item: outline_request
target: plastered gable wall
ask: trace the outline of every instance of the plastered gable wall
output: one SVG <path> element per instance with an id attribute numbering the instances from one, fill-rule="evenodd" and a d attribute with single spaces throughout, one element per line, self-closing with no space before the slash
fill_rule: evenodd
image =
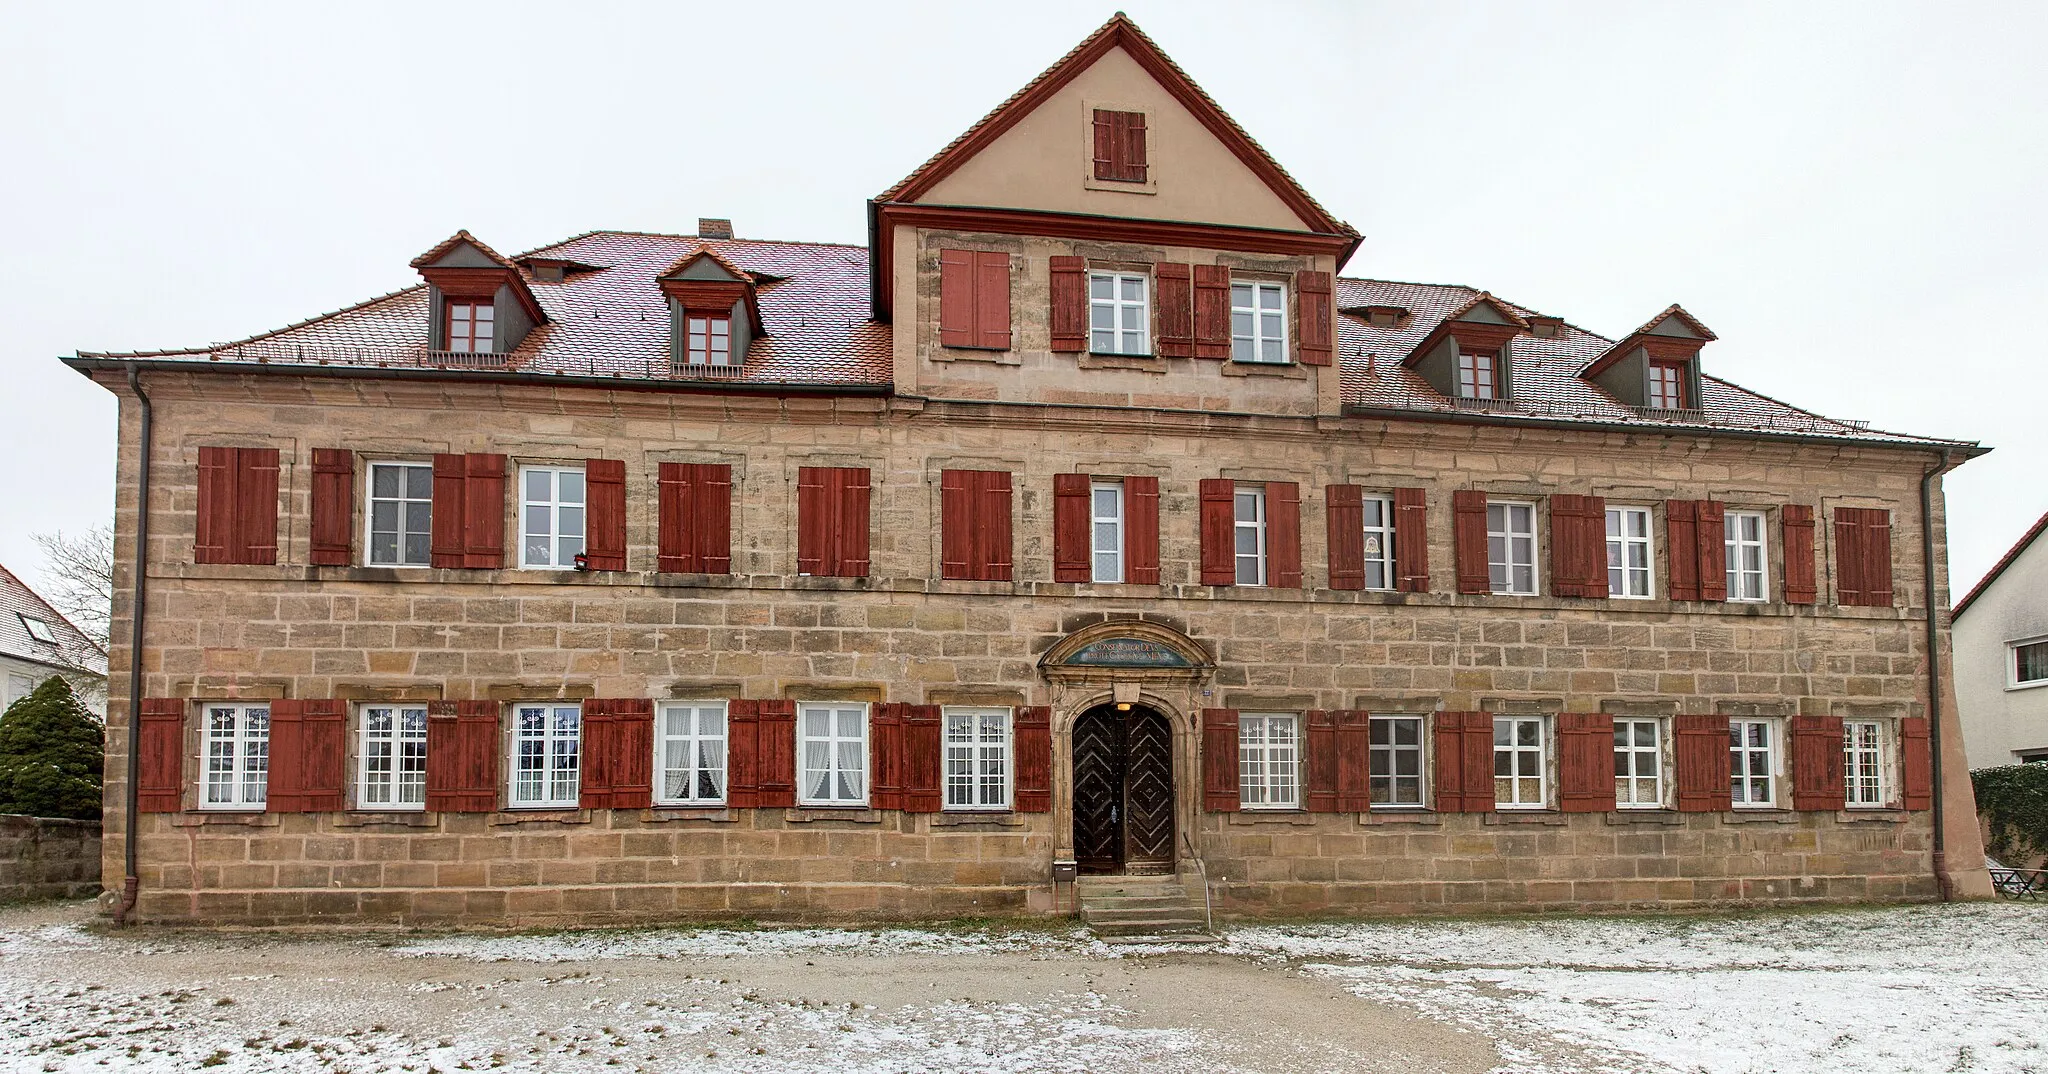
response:
<path id="1" fill-rule="evenodd" d="M 2011 642 L 2048 638 L 2048 540 L 2036 539 L 1970 606 L 1954 626 L 1955 652 L 1955 679 L 1971 768 L 1977 768 L 2016 763 L 2015 751 L 2048 750 L 2048 687 L 2008 689 L 2013 674 Z"/>

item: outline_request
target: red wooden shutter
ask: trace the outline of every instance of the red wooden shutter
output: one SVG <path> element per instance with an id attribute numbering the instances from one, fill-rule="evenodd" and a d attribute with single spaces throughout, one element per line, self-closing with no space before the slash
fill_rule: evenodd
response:
<path id="1" fill-rule="evenodd" d="M 1346 710 L 1334 713 L 1337 774 L 1336 810 L 1340 812 L 1364 812 L 1370 810 L 1370 714 L 1364 711 Z"/>
<path id="2" fill-rule="evenodd" d="M 586 513 L 585 562 L 590 570 L 626 570 L 626 487 L 625 462 L 613 459 L 588 459 L 585 464 Z"/>
<path id="3" fill-rule="evenodd" d="M 946 579 L 970 579 L 976 576 L 973 570 L 973 502 L 974 480 L 972 471 L 946 469 L 941 472 L 941 578 Z"/>
<path id="4" fill-rule="evenodd" d="M 756 804 L 762 808 L 794 807 L 796 803 L 796 703 L 791 700 L 765 700 L 758 703 L 756 770 Z"/>
<path id="5" fill-rule="evenodd" d="M 1666 504 L 1667 593 L 1670 600 L 1700 600 L 1700 572 L 1698 555 L 1697 502 L 1688 500 L 1668 500 Z"/>
<path id="6" fill-rule="evenodd" d="M 799 469 L 798 508 L 798 571 L 815 576 L 860 577 L 868 574 L 870 485 L 867 468 L 835 468 L 803 467 Z"/>
<path id="7" fill-rule="evenodd" d="M 940 252 L 940 342 L 942 346 L 967 348 L 978 346 L 977 336 L 975 284 L 976 280 L 974 251 L 946 249 Z"/>
<path id="8" fill-rule="evenodd" d="M 1613 718 L 1602 713 L 1562 713 L 1557 716 L 1559 763 L 1559 808 L 1561 812 L 1605 812 L 1615 809 Z"/>
<path id="9" fill-rule="evenodd" d="M 727 704 L 728 755 L 727 762 L 727 805 L 732 808 L 755 808 L 759 806 L 758 785 L 761 764 L 758 729 L 760 702 L 746 699 L 730 699 Z"/>
<path id="10" fill-rule="evenodd" d="M 1837 601 L 1842 606 L 1888 607 L 1893 605 L 1892 572 L 1889 510 L 1844 508 L 1836 508 L 1837 564 Z"/>
<path id="11" fill-rule="evenodd" d="M 1722 715 L 1677 715 L 1672 719 L 1677 783 L 1677 807 L 1682 812 L 1724 811 L 1731 808 L 1731 768 L 1729 720 Z"/>
<path id="12" fill-rule="evenodd" d="M 628 809 L 652 807 L 654 702 L 645 698 L 617 699 L 590 699 L 582 702 L 582 738 L 579 806 L 586 809 Z"/>
<path id="13" fill-rule="evenodd" d="M 1051 708 L 1044 706 L 1026 706 L 1014 711 L 1013 744 L 1016 755 L 1015 764 L 1014 811 L 1021 813 L 1045 813 L 1051 810 L 1052 765 Z"/>
<path id="14" fill-rule="evenodd" d="M 1202 710 L 1202 768 L 1204 784 L 1204 809 L 1209 812 L 1238 812 L 1240 804 L 1239 711 L 1235 709 L 1209 708 Z"/>
<path id="15" fill-rule="evenodd" d="M 1485 491 L 1465 489 L 1453 492 L 1453 512 L 1458 590 L 1461 594 L 1485 594 L 1491 592 L 1487 531 L 1487 497 Z"/>
<path id="16" fill-rule="evenodd" d="M 1203 359 L 1229 359 L 1231 352 L 1231 316 L 1230 269 L 1225 265 L 1195 265 L 1193 269 L 1194 290 L 1193 301 L 1194 355 Z"/>
<path id="17" fill-rule="evenodd" d="M 658 569 L 664 572 L 724 574 L 730 572 L 731 512 L 730 465 L 662 463 L 659 469 Z M 799 549 L 800 571 L 807 551 L 801 532 L 810 507 L 805 475 L 813 468 L 801 468 L 799 480 Z"/>
<path id="18" fill-rule="evenodd" d="M 1583 571 L 1582 535 L 1583 495 L 1557 494 L 1549 497 L 1551 569 L 1551 589 L 1558 597 L 1581 597 L 1586 595 Z"/>
<path id="19" fill-rule="evenodd" d="M 1332 274 L 1318 271 L 1304 271 L 1296 274 L 1297 314 L 1296 336 L 1300 362 L 1304 365 L 1330 366 L 1334 359 Z"/>
<path id="20" fill-rule="evenodd" d="M 1234 532 L 1235 528 L 1234 511 L 1235 484 L 1231 479 L 1201 479 L 1200 486 L 1200 583 L 1206 585 L 1230 585 L 1235 583 Z"/>
<path id="21" fill-rule="evenodd" d="M 903 810 L 903 794 L 905 750 L 903 742 L 904 718 L 910 706 L 903 703 L 879 703 L 872 707 L 869 730 L 873 764 L 869 805 L 871 809 Z"/>
<path id="22" fill-rule="evenodd" d="M 906 707 L 903 732 L 904 753 L 903 772 L 903 807 L 906 812 L 935 813 L 942 810 L 943 731 L 940 705 L 912 705 Z"/>
<path id="23" fill-rule="evenodd" d="M 1727 597 L 1726 553 L 1725 542 L 1725 504 L 1719 501 L 1703 500 L 1697 502 L 1697 530 L 1700 594 L 1700 599 L 1706 601 L 1725 601 Z"/>
<path id="24" fill-rule="evenodd" d="M 237 450 L 235 539 L 231 551 L 235 563 L 269 565 L 277 563 L 277 533 L 279 474 L 279 451 L 274 448 L 242 448 Z"/>
<path id="25" fill-rule="evenodd" d="M 1269 572 L 1268 584 L 1275 588 L 1301 588 L 1303 584 L 1301 557 L 1300 512 L 1297 485 L 1292 482 L 1268 482 L 1265 486 Z"/>
<path id="26" fill-rule="evenodd" d="M 1063 473 L 1054 475 L 1054 575 L 1057 582 L 1085 583 L 1091 580 L 1091 477 L 1086 474 Z"/>
<path id="27" fill-rule="evenodd" d="M 1132 476 L 1124 479 L 1126 521 L 1125 548 L 1126 582 L 1133 584 L 1156 585 L 1160 582 L 1159 498 L 1158 478 L 1150 476 Z"/>
<path id="28" fill-rule="evenodd" d="M 698 570 L 696 551 L 690 530 L 690 523 L 694 510 L 694 465 L 680 463 L 664 462 L 658 466 L 657 538 L 657 570 L 666 573 L 691 573 Z M 800 476 L 799 505 L 800 526 L 805 504 L 802 481 Z M 800 561 L 803 553 L 800 539 Z"/>
<path id="29" fill-rule="evenodd" d="M 1435 791 L 1438 812 L 1492 812 L 1496 799 L 1493 785 L 1493 716 L 1485 712 L 1438 712 L 1435 719 L 1436 767 Z"/>
<path id="30" fill-rule="evenodd" d="M 1123 178 L 1118 172 L 1119 150 L 1115 118 L 1119 113 L 1102 109 L 1094 109 L 1092 113 L 1093 175 L 1096 180 L 1115 180 Z"/>
<path id="31" fill-rule="evenodd" d="M 1085 275 L 1085 259 L 1077 256 L 1055 255 L 1050 258 L 1050 315 L 1049 319 L 1050 349 L 1055 352 L 1067 353 L 1084 351 L 1087 346 L 1088 324 L 1088 299 Z"/>
<path id="32" fill-rule="evenodd" d="M 1815 527 L 1813 507 L 1803 504 L 1786 504 L 1780 510 L 1782 537 L 1784 548 L 1784 600 L 1791 604 L 1814 604 L 1817 598 Z"/>
<path id="33" fill-rule="evenodd" d="M 428 705 L 427 760 L 425 779 L 425 807 L 431 812 L 489 812 L 497 809 L 500 742 L 499 704 L 489 700 L 432 701 Z"/>
<path id="34" fill-rule="evenodd" d="M 611 699 L 590 698 L 583 701 L 580 708 L 580 739 L 578 757 L 579 806 L 584 809 L 611 809 L 611 789 L 617 757 L 613 740 L 614 723 Z"/>
<path id="35" fill-rule="evenodd" d="M 974 335 L 976 347 L 993 350 L 1009 350 L 1012 343 L 1011 327 L 1012 322 L 1010 256 L 1007 252 L 976 251 L 974 255 Z"/>
<path id="36" fill-rule="evenodd" d="M 1327 487 L 1325 508 L 1327 535 L 1329 586 L 1335 590 L 1362 590 L 1364 586 L 1364 558 L 1362 493 L 1357 485 L 1332 485 Z"/>
<path id="37" fill-rule="evenodd" d="M 1193 290 L 1191 266 L 1179 263 L 1160 263 L 1155 265 L 1157 317 L 1155 336 L 1158 353 L 1165 357 L 1192 357 L 1194 352 Z"/>
<path id="38" fill-rule="evenodd" d="M 709 574 L 726 574 L 731 572 L 732 490 L 731 467 L 726 464 L 698 464 L 693 484 L 694 506 L 692 525 L 699 572 Z"/>
<path id="39" fill-rule="evenodd" d="M 1146 128 L 1145 114 L 1139 112 L 1094 109 L 1092 116 L 1093 138 L 1093 174 L 1097 180 L 1145 183 L 1147 177 Z"/>
<path id="40" fill-rule="evenodd" d="M 870 513 L 871 501 L 870 472 L 866 467 L 838 469 L 836 479 L 833 575 L 845 577 L 867 577 L 870 569 Z"/>
<path id="41" fill-rule="evenodd" d="M 142 813 L 175 813 L 183 810 L 185 737 L 189 705 L 184 699 L 144 697 L 137 704 L 130 747 L 139 751 L 138 808 Z"/>
<path id="42" fill-rule="evenodd" d="M 1586 596 L 1598 599 L 1609 597 L 1609 583 L 1606 548 L 1606 509 L 1604 496 L 1589 496 L 1584 498 L 1581 520 L 1582 529 L 1580 538 L 1581 572 Z"/>
<path id="43" fill-rule="evenodd" d="M 470 454 L 465 458 L 464 528 L 465 566 L 471 568 L 496 569 L 505 565 L 505 494 L 508 458 L 500 454 Z"/>
<path id="44" fill-rule="evenodd" d="M 992 581 L 1010 581 L 1012 576 L 1011 475 L 1008 471 L 946 471 L 964 475 L 963 496 L 966 512 L 963 533 L 966 539 L 964 572 L 960 577 Z"/>
<path id="45" fill-rule="evenodd" d="M 1429 588 L 1428 538 L 1425 489 L 1417 488 L 1396 488 L 1393 495 L 1394 507 L 1396 588 L 1405 592 L 1427 592 Z"/>
<path id="46" fill-rule="evenodd" d="M 232 563 L 231 548 L 234 540 L 236 449 L 225 447 L 200 447 L 199 452 L 198 479 L 194 555 L 194 563 Z"/>
<path id="47" fill-rule="evenodd" d="M 346 703 L 339 700 L 303 700 L 281 699 L 271 702 L 266 799 L 266 812 L 336 812 L 344 809 L 346 777 Z"/>
<path id="48" fill-rule="evenodd" d="M 1308 812 L 1335 812 L 1338 808 L 1339 779 L 1338 732 L 1334 713 L 1324 710 L 1310 710 L 1305 715 L 1305 729 L 1301 767 L 1303 774 L 1304 804 Z"/>
<path id="49" fill-rule="evenodd" d="M 462 568 L 466 565 L 465 544 L 465 522 L 467 515 L 464 504 L 467 487 L 467 459 L 461 454 L 438 454 L 433 457 L 433 500 L 431 508 L 431 565 L 435 568 Z"/>
<path id="50" fill-rule="evenodd" d="M 1902 807 L 1908 810 L 1924 810 L 1933 808 L 1933 766 L 1935 762 L 1931 746 L 1930 725 L 1928 717 L 1903 717 L 1898 724 L 1900 743 L 1902 779 Z"/>
<path id="51" fill-rule="evenodd" d="M 1791 763 L 1793 808 L 1800 810 L 1838 810 L 1844 808 L 1846 795 L 1844 764 L 1844 726 L 1840 716 L 1801 716 L 1791 718 Z"/>
<path id="52" fill-rule="evenodd" d="M 315 565 L 348 566 L 352 561 L 353 505 L 353 453 L 347 449 L 315 448 L 312 452 L 310 547 L 309 561 Z"/>

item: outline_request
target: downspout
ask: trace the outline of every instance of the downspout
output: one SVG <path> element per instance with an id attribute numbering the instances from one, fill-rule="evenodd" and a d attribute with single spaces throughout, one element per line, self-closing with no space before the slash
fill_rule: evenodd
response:
<path id="1" fill-rule="evenodd" d="M 121 896 L 113 916 L 115 926 L 125 926 L 137 903 L 139 884 L 137 829 L 139 816 L 139 707 L 142 688 L 142 652 L 144 628 L 147 553 L 149 533 L 149 509 L 152 418 L 151 401 L 141 387 L 137 365 L 127 364 L 128 383 L 140 404 L 139 461 L 136 507 L 137 522 L 132 572 L 131 625 L 128 684 L 124 803 L 124 852 L 125 868 Z"/>
<path id="2" fill-rule="evenodd" d="M 1947 866 L 1945 845 L 1942 713 L 1942 667 L 1939 645 L 1940 610 L 1935 599 L 1936 572 L 1934 550 L 1932 491 L 1934 483 L 1950 466 L 1952 451 L 1944 447 L 1939 463 L 1924 473 L 1920 487 L 1926 642 L 1928 651 L 1930 749 L 1933 755 L 1932 774 L 1933 812 L 1932 868 L 1942 902 L 1953 901 L 1953 886 Z"/>

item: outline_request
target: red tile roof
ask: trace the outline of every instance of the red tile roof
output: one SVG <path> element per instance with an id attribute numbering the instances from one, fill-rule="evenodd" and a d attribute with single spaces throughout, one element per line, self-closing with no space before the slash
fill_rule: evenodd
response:
<path id="1" fill-rule="evenodd" d="M 1994 565 L 1962 599 L 1954 604 L 1951 611 L 1951 623 L 1960 618 L 1967 608 L 1983 593 L 2048 529 L 2048 512 L 2044 514 Z"/>

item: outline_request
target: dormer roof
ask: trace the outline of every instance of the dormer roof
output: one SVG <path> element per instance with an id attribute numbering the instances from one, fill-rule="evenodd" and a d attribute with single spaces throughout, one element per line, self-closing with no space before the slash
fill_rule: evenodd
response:
<path id="1" fill-rule="evenodd" d="M 1649 346 L 1654 357 L 1693 358 L 1705 344 L 1719 337 L 1675 302 L 1600 354 L 1580 372 L 1580 377 L 1594 378 L 1638 348 Z"/>
<path id="2" fill-rule="evenodd" d="M 410 263 L 427 282 L 447 294 L 480 298 L 494 295 L 502 288 L 509 288 L 535 325 L 548 323 L 548 317 L 530 288 L 528 278 L 519 266 L 464 230 L 458 231 Z"/>
<path id="3" fill-rule="evenodd" d="M 1411 366 L 1442 343 L 1447 337 L 1457 337 L 1461 344 L 1490 349 L 1504 347 L 1514 336 L 1529 331 L 1530 323 L 1517 309 L 1482 290 L 1450 312 L 1403 357 L 1403 364 Z"/>
<path id="4" fill-rule="evenodd" d="M 740 268 L 706 242 L 676 260 L 656 277 L 656 282 L 664 294 L 680 303 L 686 310 L 729 311 L 737 303 L 744 302 L 754 335 L 766 335 L 758 297 L 757 275 Z"/>
<path id="5" fill-rule="evenodd" d="M 749 283 L 755 282 L 753 275 L 739 268 L 709 245 L 704 245 L 686 254 L 671 265 L 657 278 L 661 280 L 678 280 L 687 278 L 688 269 L 700 261 L 708 260 L 730 280 Z"/>

